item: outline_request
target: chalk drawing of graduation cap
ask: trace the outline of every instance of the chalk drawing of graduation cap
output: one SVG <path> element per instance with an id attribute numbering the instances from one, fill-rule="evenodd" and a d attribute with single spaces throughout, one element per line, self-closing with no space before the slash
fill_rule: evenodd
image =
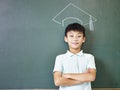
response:
<path id="1" fill-rule="evenodd" d="M 89 25 L 90 30 L 93 31 L 94 29 L 93 22 L 96 22 L 98 20 L 90 14 L 86 12 L 77 6 L 72 3 L 70 3 L 64 8 L 54 17 L 51 19 L 56 23 L 61 24 L 63 27 L 65 24 L 65 22 L 70 21 L 71 21 L 71 22 L 76 20 L 77 21 L 82 25 Z"/>

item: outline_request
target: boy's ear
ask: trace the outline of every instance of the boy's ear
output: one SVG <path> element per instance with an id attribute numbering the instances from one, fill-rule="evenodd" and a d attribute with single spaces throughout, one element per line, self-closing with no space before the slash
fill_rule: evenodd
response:
<path id="1" fill-rule="evenodd" d="M 65 35 L 64 40 L 66 43 L 67 41 L 67 37 Z"/>
<path id="2" fill-rule="evenodd" d="M 84 36 L 83 44 L 85 42 L 86 38 Z"/>

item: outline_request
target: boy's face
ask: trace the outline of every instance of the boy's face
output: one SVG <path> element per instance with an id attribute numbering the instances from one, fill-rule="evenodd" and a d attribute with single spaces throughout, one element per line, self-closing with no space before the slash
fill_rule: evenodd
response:
<path id="1" fill-rule="evenodd" d="M 84 34 L 78 31 L 74 31 L 72 30 L 68 32 L 67 35 L 68 36 L 65 36 L 64 40 L 65 38 L 65 42 L 67 42 L 69 46 L 69 49 L 81 49 L 82 44 L 85 42 L 85 37 L 82 35 Z"/>

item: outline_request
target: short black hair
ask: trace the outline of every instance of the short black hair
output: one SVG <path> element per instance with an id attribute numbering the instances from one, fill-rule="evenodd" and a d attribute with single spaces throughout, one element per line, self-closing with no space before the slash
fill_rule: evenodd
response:
<path id="1" fill-rule="evenodd" d="M 67 32 L 72 31 L 77 31 L 82 32 L 84 37 L 85 37 L 85 29 L 81 24 L 77 23 L 73 23 L 71 24 L 70 24 L 66 27 L 65 32 L 65 36 L 67 36 Z"/>

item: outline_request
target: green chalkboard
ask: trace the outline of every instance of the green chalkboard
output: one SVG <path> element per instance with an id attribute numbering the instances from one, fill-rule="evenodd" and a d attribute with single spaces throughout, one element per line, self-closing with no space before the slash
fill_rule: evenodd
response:
<path id="1" fill-rule="evenodd" d="M 26 88 L 57 88 L 54 86 L 52 72 L 56 55 L 66 52 L 67 48 L 67 44 L 63 40 L 65 26 L 70 23 L 79 22 L 83 24 L 86 28 L 87 40 L 83 47 L 85 52 L 91 53 L 95 56 L 97 69 L 97 76 L 96 81 L 92 83 L 94 87 L 120 87 L 120 69 L 119 71 L 120 65 L 120 34 L 120 18 L 119 20 L 120 12 L 120 8 L 119 6 L 120 0 L 0 0 L 0 88 L 3 89 L 15 88 L 19 89 Z M 89 15 L 92 16 L 94 30 L 90 30 L 89 25 Z"/>

